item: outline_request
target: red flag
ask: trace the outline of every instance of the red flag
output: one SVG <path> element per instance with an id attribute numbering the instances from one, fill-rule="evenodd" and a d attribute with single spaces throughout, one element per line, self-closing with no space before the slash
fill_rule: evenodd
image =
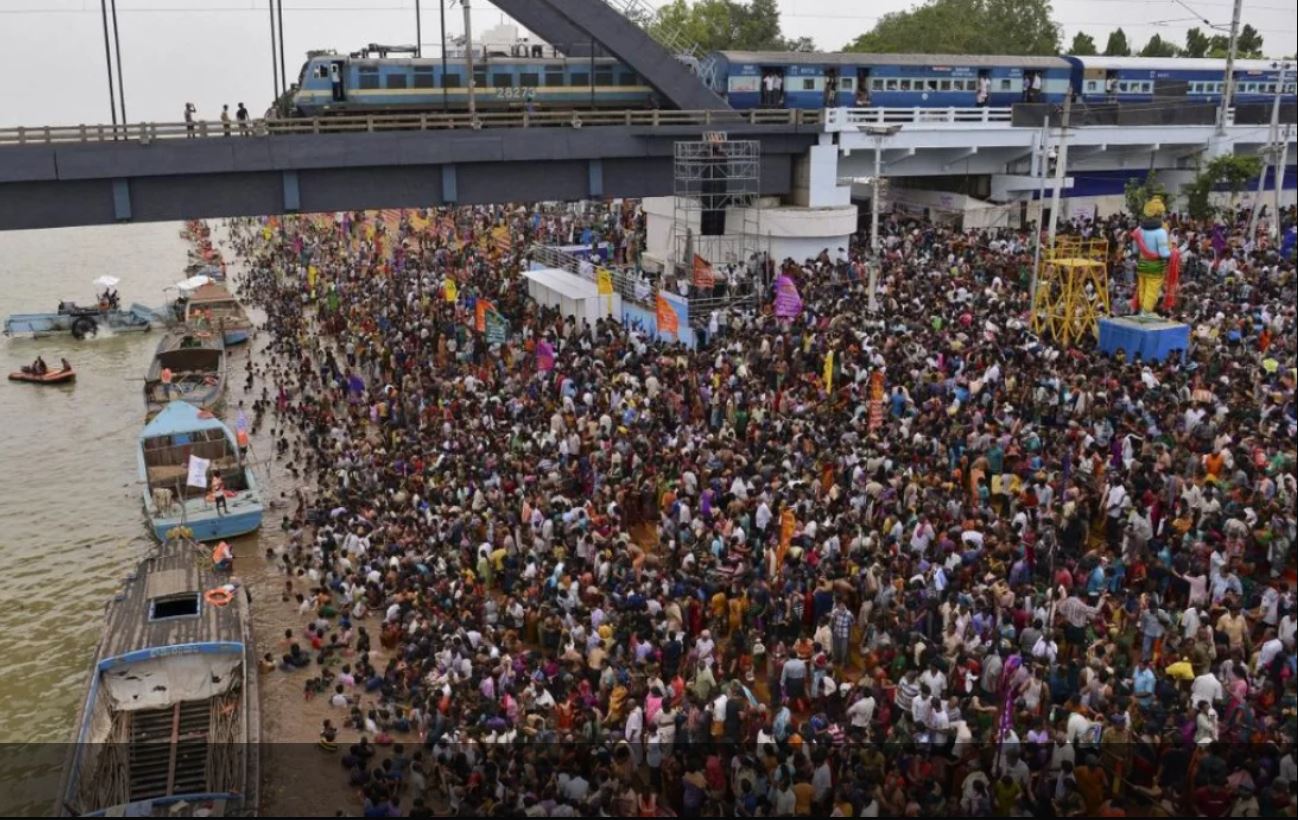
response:
<path id="1" fill-rule="evenodd" d="M 701 288 L 710 288 L 714 286 L 715 276 L 711 264 L 705 259 L 696 253 L 693 257 L 692 270 L 694 285 Z"/>

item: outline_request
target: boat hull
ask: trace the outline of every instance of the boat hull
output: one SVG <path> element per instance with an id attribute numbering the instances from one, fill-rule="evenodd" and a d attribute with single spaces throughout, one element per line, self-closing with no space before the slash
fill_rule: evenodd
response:
<path id="1" fill-rule="evenodd" d="M 229 512 L 220 516 L 213 506 L 200 499 L 187 501 L 184 514 L 176 513 L 168 516 L 160 515 L 151 503 L 151 498 L 146 497 L 145 503 L 154 535 L 160 540 L 165 541 L 172 530 L 178 527 L 189 528 L 194 540 L 202 542 L 225 540 L 254 532 L 261 527 L 264 514 L 263 506 L 254 493 L 244 492 L 237 498 L 228 500 Z"/>
<path id="2" fill-rule="evenodd" d="M 41 385 L 66 384 L 75 380 L 76 375 L 73 369 L 46 372 L 44 375 L 37 375 L 20 371 L 11 372 L 8 376 L 8 380 Z"/>
<path id="3" fill-rule="evenodd" d="M 5 320 L 4 335 L 46 335 L 72 333 L 79 319 L 90 319 L 94 324 L 96 333 L 101 327 L 107 327 L 113 332 L 142 332 L 150 330 L 152 325 L 149 319 L 132 311 L 111 311 L 92 315 L 79 315 L 62 313 L 16 314 L 10 316 Z"/>
<path id="4" fill-rule="evenodd" d="M 227 347 L 247 343 L 250 338 L 250 332 L 244 329 L 236 330 L 232 330 L 226 329 L 223 334 L 224 342 Z"/>

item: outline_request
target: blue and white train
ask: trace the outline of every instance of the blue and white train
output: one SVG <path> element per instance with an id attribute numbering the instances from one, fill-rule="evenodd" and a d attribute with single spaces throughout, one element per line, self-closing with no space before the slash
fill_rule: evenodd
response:
<path id="1" fill-rule="evenodd" d="M 973 107 L 981 102 L 999 108 L 1026 101 L 1059 103 L 1070 93 L 1085 103 L 1219 103 L 1224 84 L 1225 60 L 1172 58 L 1055 57 L 722 51 L 712 55 L 712 88 L 738 110 L 765 107 L 812 109 L 843 106 L 917 108 Z M 414 111 L 464 111 L 469 101 L 465 65 L 432 58 L 387 58 L 366 53 L 349 56 L 314 52 L 304 65 L 286 113 L 295 116 Z M 489 54 L 474 65 L 475 102 L 479 110 L 515 110 L 624 109 L 657 107 L 661 102 L 653 88 L 634 71 L 611 58 L 575 58 Z M 1278 66 L 1267 60 L 1237 60 L 1235 66 L 1235 101 L 1241 104 L 1271 102 L 1279 90 L 1287 104 L 1295 101 L 1295 79 L 1290 73 L 1280 91 Z"/>

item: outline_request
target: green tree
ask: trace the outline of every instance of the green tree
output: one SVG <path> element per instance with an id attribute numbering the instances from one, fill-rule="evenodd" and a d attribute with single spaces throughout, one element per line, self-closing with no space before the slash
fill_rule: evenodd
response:
<path id="1" fill-rule="evenodd" d="M 1154 34 L 1150 39 L 1140 53 L 1140 57 L 1159 57 L 1163 58 L 1176 56 L 1178 52 L 1177 47 L 1172 43 L 1165 41 L 1158 34 Z"/>
<path id="2" fill-rule="evenodd" d="M 1131 49 L 1125 33 L 1122 28 L 1119 28 L 1109 34 L 1104 52 L 1104 56 L 1131 56 Z"/>
<path id="3" fill-rule="evenodd" d="M 728 50 L 779 51 L 813 49 L 814 45 L 809 38 L 785 39 L 781 31 L 778 7 L 775 0 L 752 0 L 746 3 L 735 0 L 674 0 L 660 8 L 649 29 L 654 37 L 666 43 L 678 38 L 697 45 L 704 51 Z"/>
<path id="4" fill-rule="evenodd" d="M 1211 193 L 1221 185 L 1230 193 L 1230 209 L 1234 208 L 1240 194 L 1249 181 L 1255 178 L 1262 170 L 1262 159 L 1258 156 L 1223 154 L 1202 165 L 1195 178 L 1183 188 L 1183 193 L 1186 198 L 1186 211 L 1193 218 L 1203 220 L 1211 218 L 1217 210 L 1211 203 Z"/>
<path id="5" fill-rule="evenodd" d="M 1156 171 L 1150 170 L 1142 182 L 1135 177 L 1128 179 L 1124 187 L 1125 203 L 1129 213 L 1138 218 L 1142 218 L 1145 205 L 1151 198 L 1158 197 L 1163 199 L 1166 204 L 1168 200 L 1166 188 L 1158 180 Z"/>
<path id="6" fill-rule="evenodd" d="M 1186 34 L 1186 40 L 1185 47 L 1182 52 L 1183 56 L 1194 58 L 1206 57 L 1211 43 L 1211 38 L 1203 33 L 1199 28 L 1195 27 L 1188 30 Z"/>
<path id="7" fill-rule="evenodd" d="M 1068 53 L 1075 56 L 1093 56 L 1098 54 L 1097 48 L 1094 38 L 1090 35 L 1079 31 L 1074 37 Z"/>
<path id="8" fill-rule="evenodd" d="M 1244 24 L 1240 29 L 1237 39 L 1237 57 L 1245 59 L 1258 59 L 1263 57 L 1263 38 L 1257 30 L 1248 24 Z M 1229 54 L 1229 35 L 1215 35 L 1210 40 L 1209 48 L 1207 56 L 1224 60 Z"/>
<path id="9" fill-rule="evenodd" d="M 927 0 L 923 4 L 907 11 L 890 13 L 883 16 L 869 32 L 861 35 L 845 47 L 847 51 L 882 53 L 921 53 L 1051 55 L 1059 53 L 1060 29 L 1053 19 L 1050 0 Z"/>

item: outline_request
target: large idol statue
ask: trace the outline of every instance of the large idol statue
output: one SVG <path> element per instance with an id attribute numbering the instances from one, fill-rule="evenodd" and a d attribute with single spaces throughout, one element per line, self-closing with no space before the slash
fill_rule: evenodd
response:
<path id="1" fill-rule="evenodd" d="M 1161 292 L 1163 296 L 1163 310 L 1169 310 L 1174 306 L 1180 263 L 1179 251 L 1171 246 L 1167 229 L 1162 223 L 1165 207 L 1162 200 L 1156 197 L 1149 199 L 1144 208 L 1144 217 L 1139 228 L 1132 234 L 1138 258 L 1137 269 L 1137 287 L 1131 303 L 1133 309 L 1138 309 L 1141 314 L 1155 314 Z"/>

